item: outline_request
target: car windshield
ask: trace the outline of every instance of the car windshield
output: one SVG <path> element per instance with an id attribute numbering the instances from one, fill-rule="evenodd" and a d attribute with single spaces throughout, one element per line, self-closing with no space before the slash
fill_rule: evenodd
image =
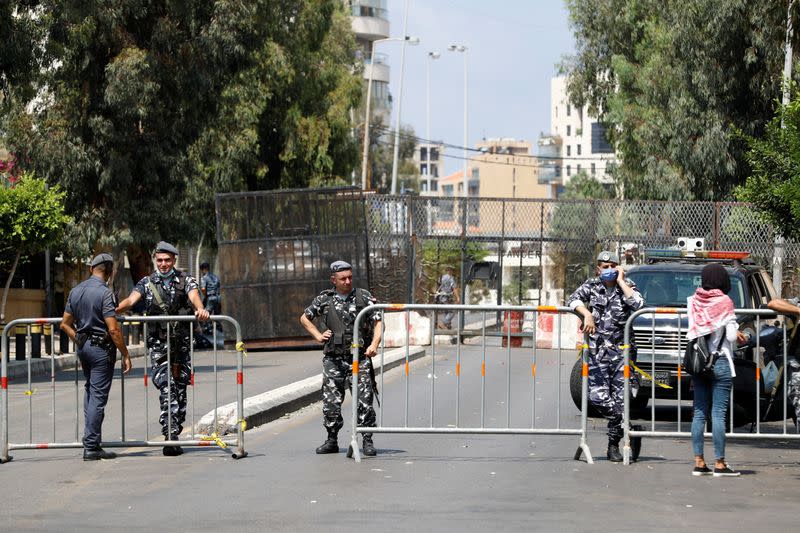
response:
<path id="1" fill-rule="evenodd" d="M 693 295 L 695 291 L 701 284 L 700 272 L 676 271 L 638 271 L 629 273 L 628 277 L 636 283 L 638 289 L 644 298 L 647 307 L 685 307 L 689 296 Z M 733 301 L 736 308 L 743 308 L 745 299 L 742 281 L 738 276 L 730 276 L 731 284 L 731 289 L 728 294 Z"/>

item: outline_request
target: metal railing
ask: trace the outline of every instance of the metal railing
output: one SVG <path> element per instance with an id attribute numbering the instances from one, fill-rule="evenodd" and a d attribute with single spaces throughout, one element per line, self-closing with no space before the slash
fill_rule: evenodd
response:
<path id="1" fill-rule="evenodd" d="M 645 308 L 632 313 L 625 325 L 624 348 L 624 427 L 623 452 L 624 464 L 630 464 L 631 454 L 630 437 L 680 438 L 691 438 L 691 431 L 683 430 L 684 421 L 682 415 L 683 402 L 692 399 L 686 391 L 691 378 L 681 366 L 686 345 L 687 308 Z M 800 434 L 787 432 L 788 402 L 788 355 L 789 343 L 785 327 L 776 328 L 772 335 L 780 335 L 780 339 L 773 339 L 769 345 L 782 345 L 781 354 L 762 353 L 762 325 L 766 327 L 763 319 L 779 317 L 774 311 L 761 309 L 736 310 L 736 316 L 751 324 L 749 328 L 752 332 L 747 344 L 733 350 L 738 353 L 752 351 L 755 355 L 749 359 L 742 357 L 733 357 L 737 375 L 731 390 L 727 424 L 726 439 L 800 439 Z M 650 350 L 639 351 L 640 355 L 650 354 L 649 361 L 640 368 L 631 361 L 630 350 L 634 322 L 638 319 L 637 332 L 641 334 L 641 317 L 650 314 L 650 334 L 652 339 L 657 338 L 656 315 L 663 321 L 664 317 L 674 317 L 677 330 L 677 351 L 671 363 L 656 362 L 655 342 L 650 343 Z M 649 429 L 631 429 L 631 377 L 636 372 L 648 380 L 650 410 Z M 673 403 L 676 413 L 673 431 L 657 428 L 656 403 L 660 400 Z M 766 358 L 781 363 L 781 370 L 771 390 L 767 390 L 762 376 Z M 782 411 L 778 412 L 781 427 L 781 431 L 762 431 L 762 425 L 777 398 L 780 402 Z M 737 425 L 736 414 L 737 410 L 748 416 L 744 425 L 750 424 L 749 432 L 733 432 Z M 753 385 L 751 392 L 744 388 L 749 383 Z M 704 438 L 709 439 L 712 433 L 704 432 Z M 663 377 L 669 379 L 669 383 L 665 385 Z M 661 377 L 656 374 L 660 371 L 665 374 Z M 768 403 L 762 411 L 762 402 Z M 781 396 L 776 398 L 779 388 Z M 737 395 L 736 384 L 740 387 Z M 672 377 L 676 383 L 672 387 Z M 670 424 L 663 421 L 662 426 Z"/>
<path id="2" fill-rule="evenodd" d="M 486 332 L 487 315 L 508 312 L 532 313 L 535 319 L 542 313 L 557 314 L 559 333 L 562 316 L 566 314 L 577 316 L 572 309 L 565 307 L 550 307 L 454 305 L 402 304 L 376 304 L 364 308 L 357 316 L 353 327 L 354 335 L 352 350 L 352 438 L 350 451 L 357 463 L 362 459 L 356 436 L 360 433 L 465 434 L 509 434 L 574 435 L 579 437 L 579 444 L 573 459 L 577 460 L 585 453 L 587 463 L 593 464 L 593 459 L 587 442 L 588 366 L 585 338 L 582 345 L 581 402 L 580 426 L 576 428 L 561 428 L 561 370 L 563 355 L 562 343 L 558 342 L 554 393 L 555 397 L 555 427 L 541 427 L 536 421 L 537 387 L 537 366 L 539 351 L 535 327 L 532 333 L 512 332 L 510 326 L 502 333 Z M 410 311 L 430 311 L 431 375 L 429 405 L 430 415 L 427 427 L 409 425 L 409 389 L 409 333 L 406 327 L 406 345 L 404 408 L 403 423 L 398 426 L 383 426 L 383 413 L 386 396 L 381 403 L 376 427 L 358 426 L 358 388 L 359 356 L 361 351 L 360 325 L 366 316 L 379 310 L 383 319 L 386 312 L 404 312 L 408 323 Z M 455 372 L 455 424 L 446 426 L 438 425 L 435 417 L 436 395 L 436 348 L 435 337 L 437 333 L 454 333 L 457 340 Z M 486 339 L 493 336 L 503 336 L 507 350 L 505 390 L 506 427 L 491 427 L 486 424 L 486 398 L 487 350 Z M 466 347 L 462 339 L 468 336 L 481 337 L 480 426 L 463 427 L 460 398 L 462 386 L 461 379 L 462 350 Z M 512 366 L 512 338 L 531 338 L 532 344 L 529 353 L 524 356 L 530 358 L 530 405 L 531 413 L 530 426 L 512 426 L 512 403 L 511 388 Z M 457 330 L 436 330 L 435 316 L 448 309 L 459 313 Z M 480 328 L 471 330 L 462 328 L 465 312 L 478 313 L 481 317 L 477 322 Z M 374 359 L 379 358 L 383 369 L 384 349 Z M 383 372 L 381 372 L 381 390 L 383 387 Z"/>
<path id="3" fill-rule="evenodd" d="M 247 454 L 244 447 L 244 428 L 241 424 L 235 440 L 217 438 L 217 410 L 219 406 L 218 339 L 218 323 L 226 323 L 232 326 L 235 332 L 237 357 L 236 368 L 236 392 L 238 413 L 243 413 L 243 365 L 244 345 L 239 324 L 233 318 L 223 315 L 214 315 L 209 318 L 213 323 L 212 333 L 213 345 L 213 364 L 214 434 L 208 438 L 195 433 L 195 408 L 194 329 L 189 328 L 190 354 L 191 418 L 192 431 L 190 439 L 154 441 L 150 439 L 149 418 L 150 395 L 148 386 L 150 365 L 150 356 L 145 354 L 144 362 L 144 392 L 145 434 L 143 439 L 127 439 L 128 429 L 126 423 L 126 379 L 120 368 L 121 430 L 120 441 L 102 441 L 102 447 L 146 447 L 177 446 L 204 447 L 217 445 L 221 447 L 234 446 L 233 459 L 244 458 Z M 74 370 L 75 404 L 75 428 L 73 441 L 58 441 L 56 427 L 56 376 L 55 357 L 51 358 L 50 378 L 52 429 L 52 439 L 48 442 L 34 442 L 34 417 L 33 400 L 34 394 L 31 358 L 27 357 L 27 389 L 23 392 L 27 397 L 27 442 L 9 442 L 9 381 L 8 377 L 9 333 L 19 326 L 26 327 L 29 337 L 32 326 L 50 324 L 50 343 L 54 346 L 56 325 L 61 322 L 62 318 L 24 318 L 11 321 L 4 327 L 0 341 L 2 345 L 2 354 L 0 366 L 0 385 L 2 389 L 2 440 L 0 454 L 0 464 L 11 460 L 10 450 L 19 450 L 83 448 L 84 444 L 80 440 L 80 395 L 79 362 L 76 355 Z M 174 316 L 132 316 L 119 318 L 123 324 L 142 322 L 144 329 L 144 337 L 147 338 L 147 324 L 167 321 L 167 373 L 168 404 L 172 405 L 172 347 L 170 343 L 170 329 L 175 322 L 196 322 L 195 317 L 190 315 Z M 172 409 L 168 409 L 168 434 L 172 434 L 173 420 Z"/>

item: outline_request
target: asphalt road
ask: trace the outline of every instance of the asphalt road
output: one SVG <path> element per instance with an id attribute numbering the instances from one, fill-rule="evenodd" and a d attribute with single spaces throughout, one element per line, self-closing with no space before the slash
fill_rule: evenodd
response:
<path id="1" fill-rule="evenodd" d="M 729 443 L 728 459 L 745 474 L 739 478 L 692 478 L 690 443 L 682 440 L 646 440 L 639 463 L 627 467 L 604 460 L 604 422 L 591 420 L 590 444 L 597 463 L 593 465 L 571 459 L 579 439 L 574 436 L 521 435 L 375 435 L 379 455 L 357 464 L 344 456 L 349 434 L 348 400 L 340 455 L 316 456 L 312 450 L 325 438 L 318 404 L 246 433 L 247 458 L 235 461 L 219 449 L 195 449 L 178 458 L 163 457 L 158 450 L 123 450 L 118 460 L 83 463 L 77 450 L 18 451 L 13 462 L 0 466 L 5 524 L 13 530 L 120 530 L 150 528 L 171 531 L 349 531 L 373 528 L 380 531 L 602 531 L 660 531 L 698 527 L 703 530 L 760 529 L 765 531 L 796 528 L 796 497 L 800 483 L 800 451 L 795 443 Z M 580 419 L 567 393 L 566 383 L 574 355 L 565 351 L 562 364 L 558 364 L 555 352 L 541 352 L 537 364 L 537 391 L 531 395 L 530 353 L 515 350 L 510 365 L 506 351 L 494 347 L 487 350 L 485 390 L 481 378 L 481 350 L 467 347 L 461 359 L 459 392 L 459 425 L 479 425 L 482 412 L 485 427 L 530 426 L 532 417 L 537 427 L 577 427 Z M 438 346 L 434 369 L 430 355 L 412 364 L 408 381 L 401 367 L 388 372 L 382 390 L 383 424 L 430 425 L 430 393 L 435 392 L 434 424 L 445 426 L 456 422 L 455 354 Z M 319 356 L 297 354 L 318 372 Z M 560 368 L 562 387 L 552 386 Z M 409 391 L 409 410 L 405 408 L 406 383 Z M 506 394 L 510 368 L 511 396 Z M 558 389 L 560 413 L 555 410 Z"/>

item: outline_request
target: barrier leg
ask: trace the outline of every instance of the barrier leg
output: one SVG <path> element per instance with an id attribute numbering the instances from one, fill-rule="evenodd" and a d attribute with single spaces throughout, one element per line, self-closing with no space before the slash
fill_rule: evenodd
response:
<path id="1" fill-rule="evenodd" d="M 12 458 L 8 453 L 9 451 L 8 446 L 9 442 L 8 433 L 8 395 L 7 372 L 7 366 L 9 351 L 9 340 L 7 334 L 7 326 L 3 331 L 0 341 L 2 344 L 2 355 L 0 355 L 0 381 L 2 401 L 2 411 L 0 414 L 0 418 L 2 418 L 2 451 L 0 455 L 0 464 L 10 461 Z"/>
<path id="2" fill-rule="evenodd" d="M 581 406 L 581 433 L 579 446 L 574 455 L 574 460 L 579 460 L 583 453 L 586 457 L 587 464 L 594 464 L 593 458 L 587 440 L 588 414 L 588 339 L 585 338 L 581 353 L 582 363 L 582 383 Z"/>

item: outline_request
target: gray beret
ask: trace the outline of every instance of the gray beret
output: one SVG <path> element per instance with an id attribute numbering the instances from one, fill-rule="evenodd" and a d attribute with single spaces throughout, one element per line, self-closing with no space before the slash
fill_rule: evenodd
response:
<path id="1" fill-rule="evenodd" d="M 338 260 L 330 264 L 330 269 L 332 273 L 335 273 L 348 270 L 352 270 L 352 266 L 348 263 L 344 261 Z"/>
<path id="2" fill-rule="evenodd" d="M 617 254 L 613 252 L 609 251 L 601 251 L 597 257 L 597 262 L 609 262 L 619 264 L 619 258 Z"/>
<path id="3" fill-rule="evenodd" d="M 107 253 L 100 253 L 93 258 L 91 262 L 91 269 L 99 265 L 104 263 L 109 262 L 113 263 L 114 260 L 111 254 Z"/>
<path id="4" fill-rule="evenodd" d="M 154 253 L 169 253 L 175 255 L 179 255 L 177 248 L 170 244 L 164 241 L 160 241 L 156 246 Z"/>

